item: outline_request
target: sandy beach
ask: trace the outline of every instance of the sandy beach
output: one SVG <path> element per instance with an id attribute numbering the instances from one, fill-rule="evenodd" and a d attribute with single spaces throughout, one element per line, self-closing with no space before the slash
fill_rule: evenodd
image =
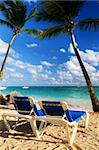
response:
<path id="1" fill-rule="evenodd" d="M 99 150 L 99 39 L 98 41 L 99 33 L 99 0 L 31 0 L 0 0 L 0 150 Z M 42 136 L 40 138 L 36 138 L 40 135 L 37 131 L 37 127 Z M 49 123 L 57 123 L 60 127 Z M 42 129 L 45 129 L 43 136 L 42 133 Z M 89 118 L 89 124 L 87 123 Z M 9 126 L 9 125 L 11 126 L 11 131 Z M 73 127 L 68 127 L 70 125 Z"/>
<path id="2" fill-rule="evenodd" d="M 0 150 L 98 150 L 99 148 L 99 113 L 95 113 L 91 112 L 90 115 L 89 124 L 89 128 L 87 129 L 84 128 L 83 123 L 84 122 L 80 122 L 78 130 L 76 139 L 73 147 L 72 147 L 67 143 L 66 136 L 67 138 L 66 132 L 64 127 L 61 127 L 52 125 L 48 125 L 43 136 L 39 139 L 35 138 L 33 134 L 30 126 L 28 122 L 27 124 L 26 121 L 24 123 L 20 123 L 15 130 L 11 133 L 9 133 L 8 137 L 4 137 L 2 134 L 2 130 L 5 130 L 5 127 L 1 117 L 0 120 Z M 13 114 L 14 110 L 2 109 L 0 109 L 0 114 L 5 111 L 7 111 L 5 112 L 11 111 Z M 14 123 L 14 119 L 13 118 L 9 118 L 11 119 L 10 122 L 12 124 Z"/>

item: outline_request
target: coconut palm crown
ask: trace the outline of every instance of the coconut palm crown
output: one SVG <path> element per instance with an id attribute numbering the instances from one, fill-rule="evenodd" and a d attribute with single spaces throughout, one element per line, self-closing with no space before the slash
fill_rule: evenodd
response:
<path id="1" fill-rule="evenodd" d="M 58 34 L 62 33 L 71 34 L 72 31 L 76 28 L 88 30 L 90 31 L 91 27 L 92 28 L 96 30 L 99 29 L 99 18 L 94 18 L 96 19 L 89 17 L 91 18 L 88 18 L 81 20 L 78 19 L 78 16 L 81 9 L 84 6 L 85 2 L 86 1 L 79 1 L 81 0 L 76 1 L 72 1 L 70 0 L 66 1 L 48 0 L 42 0 L 44 1 L 40 2 L 38 13 L 38 15 L 36 15 L 36 20 L 39 21 L 43 20 L 45 21 L 52 22 L 56 24 L 56 26 L 47 28 L 45 29 L 44 30 L 43 34 L 41 34 L 43 39 L 45 37 L 49 37 L 56 36 Z"/>
<path id="2" fill-rule="evenodd" d="M 11 46 L 13 41 L 17 35 L 19 35 L 20 32 L 27 32 L 28 34 L 28 29 L 24 29 L 24 25 L 31 19 L 35 16 L 36 12 L 36 8 L 34 6 L 33 8 L 27 16 L 27 8 L 25 3 L 23 2 L 25 1 L 17 0 L 5 0 L 2 2 L 0 2 L 0 10 L 2 13 L 4 19 L 1 19 L 0 17 L 0 24 L 3 25 L 4 25 L 10 28 L 13 32 L 13 34 L 8 46 L 7 52 L 5 56 L 4 60 L 2 64 L 0 72 L 0 75 L 2 78 L 4 66 L 9 52 Z M 40 33 L 40 30 L 32 29 L 31 30 L 33 34 L 34 35 L 38 35 L 36 34 Z"/>
<path id="3" fill-rule="evenodd" d="M 81 8 L 83 8 L 85 1 L 79 1 L 81 0 L 73 1 L 69 0 L 65 1 L 49 0 L 43 0 L 43 1 L 39 3 L 39 6 L 38 13 L 36 16 L 36 20 L 39 21 L 46 21 L 50 22 L 55 23 L 55 26 L 49 27 L 44 29 L 42 33 L 39 36 L 39 38 L 46 38 L 46 37 L 50 38 L 54 36 L 56 36 L 61 33 L 70 35 L 72 43 L 73 48 L 77 58 L 83 74 L 88 88 L 92 103 L 93 109 L 95 111 L 99 111 L 99 102 L 95 94 L 94 89 L 91 82 L 90 78 L 82 61 L 78 50 L 77 50 L 75 42 L 74 30 L 77 28 L 87 30 L 93 29 L 98 30 L 99 28 L 99 18 L 86 18 L 81 20 L 79 19 L 79 15 Z"/>

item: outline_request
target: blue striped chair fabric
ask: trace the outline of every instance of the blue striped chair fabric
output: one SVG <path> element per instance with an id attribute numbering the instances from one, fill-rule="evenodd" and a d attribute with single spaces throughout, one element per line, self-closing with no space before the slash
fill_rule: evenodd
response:
<path id="1" fill-rule="evenodd" d="M 86 113 L 85 111 L 81 111 L 71 110 L 67 109 L 65 112 L 67 120 L 70 122 L 76 121 L 77 122 L 81 120 L 81 117 L 83 117 L 87 114 Z"/>
<path id="2" fill-rule="evenodd" d="M 29 100 L 28 101 L 28 97 L 22 96 L 14 96 L 14 100 L 15 104 L 14 104 L 16 109 L 20 114 L 24 114 L 29 115 L 32 109 L 32 107 Z"/>
<path id="3" fill-rule="evenodd" d="M 64 115 L 64 111 L 62 106 L 61 105 L 59 101 L 50 101 L 46 100 L 48 101 L 42 101 L 42 105 L 44 109 L 45 110 L 47 115 L 58 116 L 63 116 Z"/>

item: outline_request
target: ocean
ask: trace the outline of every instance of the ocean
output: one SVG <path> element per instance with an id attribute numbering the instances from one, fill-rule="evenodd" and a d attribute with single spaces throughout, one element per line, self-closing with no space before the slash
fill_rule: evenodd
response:
<path id="1" fill-rule="evenodd" d="M 1 93 L 3 94 L 6 95 L 12 92 L 13 91 L 15 91 L 22 95 L 27 96 L 31 96 L 38 100 L 61 100 L 65 101 L 70 104 L 72 105 L 76 105 L 81 107 L 91 109 L 91 102 L 87 87 L 63 87 L 55 86 L 51 87 L 50 85 L 50 87 L 46 86 L 48 87 L 42 86 L 43 87 L 36 86 L 24 87 L 24 88 L 20 86 L 12 86 L 14 87 L 9 86 L 2 90 L 0 90 L 0 94 Z M 99 98 L 99 87 L 95 87 L 95 92 L 98 98 Z"/>

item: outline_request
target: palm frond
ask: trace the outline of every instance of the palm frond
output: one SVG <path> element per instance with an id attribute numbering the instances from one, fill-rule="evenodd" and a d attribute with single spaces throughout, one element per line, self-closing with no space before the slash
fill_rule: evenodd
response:
<path id="1" fill-rule="evenodd" d="M 16 6 L 16 11 L 18 22 L 18 24 L 22 25 L 21 26 L 25 24 L 27 16 L 27 8 L 25 3 L 23 2 L 25 1 L 17 0 L 16 0 L 16 4 L 17 8 Z"/>
<path id="2" fill-rule="evenodd" d="M 66 9 L 67 7 L 66 12 L 68 14 L 69 18 L 74 19 L 78 16 L 85 3 L 85 1 L 83 0 L 79 0 L 75 1 L 68 1 L 66 4 Z M 64 4 L 63 7 L 65 7 Z"/>
<path id="3" fill-rule="evenodd" d="M 82 29 L 90 31 L 90 29 L 99 30 L 99 18 L 88 18 L 86 19 L 85 19 L 81 21 L 79 21 L 77 25 L 78 25 L 78 26 L 82 31 Z"/>
<path id="4" fill-rule="evenodd" d="M 70 0 L 66 1 L 48 0 L 43 0 L 43 1 L 39 3 L 39 8 L 40 6 L 38 13 L 37 17 L 36 15 L 36 20 L 38 21 L 42 20 L 51 22 L 50 21 L 56 22 L 54 21 L 59 22 L 64 22 L 65 20 L 65 23 L 67 19 L 73 19 L 78 15 L 80 10 L 83 6 L 84 5 L 84 1 L 79 0 L 77 1 L 68 1 Z"/>
<path id="5" fill-rule="evenodd" d="M 30 35 L 36 36 L 36 37 L 40 35 L 42 32 L 42 30 L 32 29 L 22 29 L 22 32 L 24 32 Z"/>
<path id="6" fill-rule="evenodd" d="M 20 0 L 13 0 L 15 1 L 11 0 L 10 1 L 8 0 L 4 0 L 4 2 L 2 3 L 0 3 L 0 12 L 1 10 L 3 14 L 5 18 L 5 19 L 15 26 L 18 27 L 19 26 L 23 26 L 25 22 L 26 18 L 27 10 L 26 6 L 24 2 Z"/>
<path id="7" fill-rule="evenodd" d="M 34 7 L 30 12 L 30 13 L 27 18 L 26 21 L 30 20 L 31 18 L 35 17 L 36 13 L 36 7 Z"/>
<path id="8" fill-rule="evenodd" d="M 4 20 L 0 19 L 0 24 L 3 25 L 4 25 L 12 29 L 14 28 L 14 26 L 8 22 Z"/>
<path id="9" fill-rule="evenodd" d="M 66 19 L 65 18 L 64 16 L 67 14 L 64 14 L 64 11 L 61 7 L 60 9 L 56 6 L 59 4 L 56 4 L 60 2 L 59 1 L 55 2 L 57 1 L 47 1 L 43 0 L 45 1 L 40 2 L 39 6 L 39 10 L 37 15 L 36 18 L 37 21 L 44 20 L 44 21 L 48 21 L 51 22 L 49 21 L 58 22 L 62 22 Z"/>
<path id="10" fill-rule="evenodd" d="M 43 32 L 37 37 L 43 39 L 47 37 L 50 38 L 54 36 L 56 36 L 60 34 L 61 33 L 66 33 L 65 26 L 66 25 L 57 25 L 59 26 L 50 27 L 43 30 Z"/>

